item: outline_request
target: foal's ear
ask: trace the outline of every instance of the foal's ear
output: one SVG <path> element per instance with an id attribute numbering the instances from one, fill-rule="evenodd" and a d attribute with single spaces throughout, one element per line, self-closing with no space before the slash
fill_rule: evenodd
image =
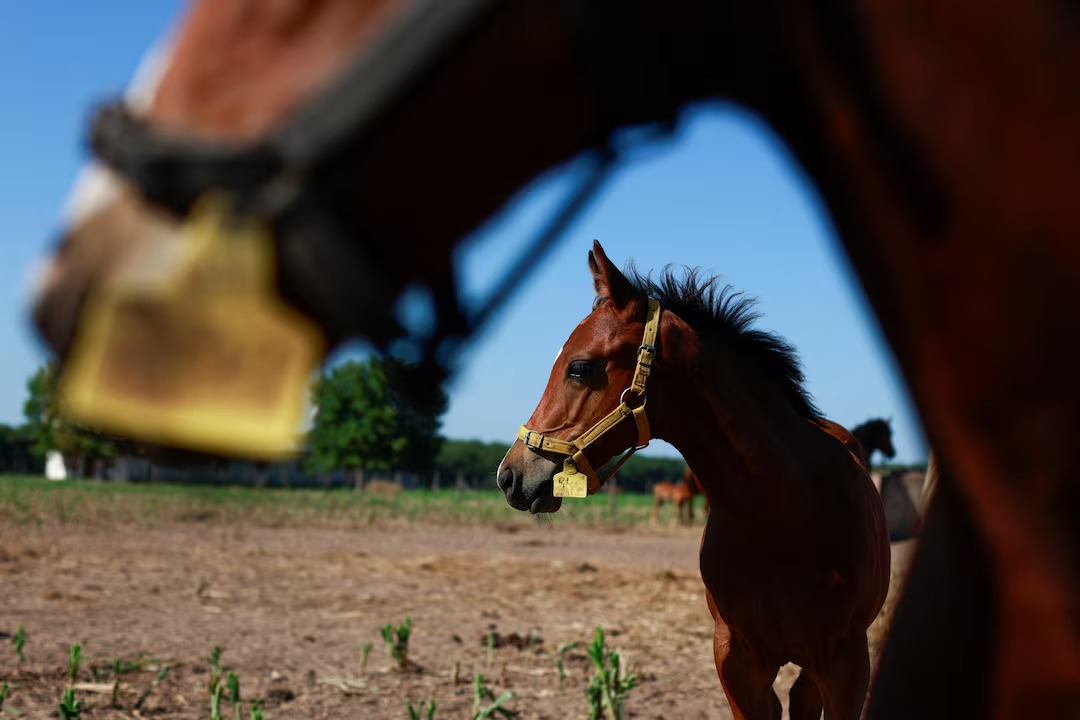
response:
<path id="1" fill-rule="evenodd" d="M 593 276 L 594 287 L 597 298 L 606 298 L 611 300 L 616 307 L 623 307 L 637 296 L 637 291 L 629 281 L 608 258 L 599 242 L 594 240 L 593 247 L 588 256 L 589 267 Z"/>

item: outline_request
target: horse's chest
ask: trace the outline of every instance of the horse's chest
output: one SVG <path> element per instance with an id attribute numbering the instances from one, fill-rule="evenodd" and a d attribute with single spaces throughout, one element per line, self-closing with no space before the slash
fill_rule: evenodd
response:
<path id="1" fill-rule="evenodd" d="M 700 554 L 701 576 L 721 618 L 737 636 L 742 636 L 784 660 L 813 651 L 817 641 L 805 631 L 810 627 L 824 630 L 835 625 L 847 623 L 847 613 L 843 590 L 839 591 L 830 569 L 812 559 L 813 554 L 795 551 L 789 546 L 771 547 L 764 543 L 756 547 L 744 543 L 732 542 L 716 532 L 704 539 Z"/>

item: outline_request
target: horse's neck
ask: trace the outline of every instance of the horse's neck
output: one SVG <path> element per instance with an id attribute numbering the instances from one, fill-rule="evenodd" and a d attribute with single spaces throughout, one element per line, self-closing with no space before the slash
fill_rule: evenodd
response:
<path id="1" fill-rule="evenodd" d="M 696 494 L 696 488 L 693 481 L 691 475 L 684 475 L 681 485 L 686 490 L 688 494 L 692 497 Z"/>
<path id="2" fill-rule="evenodd" d="M 778 521 L 788 517 L 810 501 L 812 482 L 807 473 L 817 448 L 811 423 L 793 410 L 780 389 L 765 383 L 750 363 L 729 354 L 713 352 L 673 372 L 665 373 L 666 380 L 649 401 L 665 407 L 657 412 L 658 435 L 678 448 L 693 471 L 710 505 L 727 521 L 760 523 L 772 513 Z"/>

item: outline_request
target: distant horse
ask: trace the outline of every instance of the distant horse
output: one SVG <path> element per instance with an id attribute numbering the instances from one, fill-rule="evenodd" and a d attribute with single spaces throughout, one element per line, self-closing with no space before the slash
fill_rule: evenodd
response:
<path id="1" fill-rule="evenodd" d="M 554 493 L 577 495 L 596 492 L 604 482 L 593 470 L 626 448 L 631 452 L 655 437 L 670 441 L 685 457 L 713 506 L 701 542 L 700 567 L 715 625 L 713 649 L 717 671 L 736 719 L 767 720 L 780 717 L 780 703 L 771 686 L 781 665 L 792 661 L 803 668 L 789 695 L 792 719 L 818 718 L 823 708 L 829 720 L 856 720 L 863 706 L 870 673 L 866 631 L 884 602 L 890 578 L 890 551 L 881 498 L 854 455 L 822 427 L 822 419 L 807 393 L 793 348 L 776 336 L 753 328 L 752 302 L 691 272 L 681 281 L 666 271 L 658 281 L 622 275 L 596 242 L 588 258 L 597 295 L 590 315 L 575 328 L 556 360 L 541 401 L 500 465 L 496 480 L 511 507 L 536 513 L 557 511 L 564 500 Z"/>
<path id="2" fill-rule="evenodd" d="M 893 458 L 895 454 L 895 449 L 892 442 L 892 434 L 891 421 L 887 419 L 871 419 L 857 426 L 851 431 L 861 444 L 865 455 L 862 459 L 865 466 L 869 469 L 873 451 L 878 450 L 887 458 Z"/>
<path id="3" fill-rule="evenodd" d="M 652 525 L 658 525 L 658 512 L 663 503 L 670 502 L 674 505 L 675 511 L 672 519 L 673 523 L 686 524 L 692 524 L 694 519 L 693 510 L 694 499 L 700 491 L 698 482 L 692 471 L 687 466 L 681 483 L 674 483 L 663 481 L 658 482 L 653 486 L 654 502 L 652 514 Z"/>
<path id="4" fill-rule="evenodd" d="M 226 190 L 275 227 L 279 293 L 318 321 L 332 343 L 358 334 L 383 347 L 400 334 L 394 300 L 405 287 L 427 286 L 438 314 L 434 339 L 460 333 L 451 249 L 533 178 L 631 126 L 677 127 L 682 111 L 696 101 L 719 98 L 771 128 L 817 191 L 897 360 L 940 462 L 940 483 L 874 687 L 873 718 L 952 717 L 964 713 L 1018 718 L 1067 716 L 1080 704 L 1080 584 L 1075 549 L 1080 546 L 1080 455 L 1068 451 L 1078 433 L 1080 313 L 1064 311 L 1080 301 L 1080 222 L 1074 189 L 1080 186 L 1080 28 L 1074 3 L 1058 1 L 950 2 L 640 0 L 636 2 L 505 0 L 197 0 L 174 33 L 170 52 L 127 106 L 128 118 L 102 115 L 93 147 L 110 169 L 90 171 L 75 198 L 60 246 L 41 271 L 34 317 L 50 345 L 63 357 L 81 324 L 83 302 L 124 268 L 153 268 L 199 194 Z M 548 243 L 527 247 L 520 267 L 535 267 Z M 137 353 L 118 353 L 123 377 Z M 520 274 L 510 273 L 500 291 L 520 286 Z"/>

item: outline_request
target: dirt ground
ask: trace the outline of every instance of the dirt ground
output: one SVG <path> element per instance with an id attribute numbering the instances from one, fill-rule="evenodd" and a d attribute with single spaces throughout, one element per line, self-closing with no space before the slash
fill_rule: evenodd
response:
<path id="1" fill-rule="evenodd" d="M 696 567 L 699 529 L 597 531 L 549 524 L 536 526 L 371 528 L 359 530 L 252 528 L 214 522 L 180 523 L 128 532 L 73 526 L 0 528 L 0 632 L 12 634 L 21 623 L 26 631 L 25 662 L 18 668 L 10 638 L 0 638 L 0 678 L 13 686 L 0 717 L 57 718 L 56 704 L 64 690 L 70 644 L 82 642 L 84 659 L 78 693 L 85 718 L 207 718 L 211 647 L 222 647 L 222 664 L 239 675 L 243 698 L 262 698 L 265 718 L 408 718 L 407 704 L 436 699 L 436 720 L 473 717 L 473 674 L 483 673 L 496 693 L 508 688 L 516 695 L 507 705 L 523 719 L 585 717 L 584 689 L 591 666 L 582 649 L 599 625 L 642 679 L 626 701 L 629 718 L 730 718 L 711 656 L 712 627 Z M 408 652 L 418 668 L 411 672 L 390 671 L 378 628 L 409 616 L 414 626 Z M 142 661 L 141 669 L 123 675 L 116 706 L 111 705 L 112 661 Z M 555 650 L 567 641 L 580 643 L 565 658 L 566 678 L 560 683 Z M 796 669 L 784 667 L 776 683 L 784 702 Z M 894 568 L 904 567 L 911 543 L 894 544 Z M 881 617 L 871 629 L 872 652 L 878 652 L 885 625 Z M 170 673 L 135 707 L 164 663 Z M 498 642 L 490 661 L 484 638 L 493 630 Z M 361 647 L 374 643 L 366 668 L 361 672 Z"/>

